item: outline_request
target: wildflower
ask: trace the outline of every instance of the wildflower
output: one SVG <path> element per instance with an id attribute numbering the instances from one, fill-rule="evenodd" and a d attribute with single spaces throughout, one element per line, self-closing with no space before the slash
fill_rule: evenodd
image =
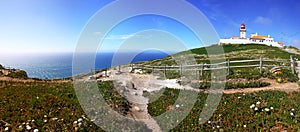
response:
<path id="1" fill-rule="evenodd" d="M 238 96 L 238 100 L 239 99 L 242 97 Z"/>
<path id="2" fill-rule="evenodd" d="M 31 126 L 27 125 L 26 124 L 26 129 L 29 130 L 31 130 Z"/>
<path id="3" fill-rule="evenodd" d="M 36 98 L 37 99 L 39 99 L 38 95 Z"/>
<path id="4" fill-rule="evenodd" d="M 77 124 L 77 121 L 74 121 L 73 124 Z"/>
<path id="5" fill-rule="evenodd" d="M 47 118 L 47 115 L 44 115 L 44 118 Z"/>
<path id="6" fill-rule="evenodd" d="M 265 108 L 265 111 L 269 112 L 267 111 L 271 110 L 269 108 Z"/>
<path id="7" fill-rule="evenodd" d="M 83 121 L 82 118 L 79 118 L 78 121 L 79 122 Z"/>
<path id="8" fill-rule="evenodd" d="M 257 111 L 258 109 L 256 106 L 254 110 Z"/>
<path id="9" fill-rule="evenodd" d="M 295 109 L 291 109 L 291 111 L 295 111 Z"/>
<path id="10" fill-rule="evenodd" d="M 78 124 L 79 128 L 82 124 L 80 121 Z"/>
<path id="11" fill-rule="evenodd" d="M 32 121 L 31 119 L 31 122 L 35 122 L 34 118 Z"/>
<path id="12" fill-rule="evenodd" d="M 252 110 L 255 106 L 255 104 L 252 104 L 250 107 Z"/>
<path id="13" fill-rule="evenodd" d="M 292 112 L 289 114 L 292 116 L 294 116 L 294 113 Z"/>
<path id="14" fill-rule="evenodd" d="M 177 104 L 176 107 L 177 108 L 180 106 Z"/>
<path id="15" fill-rule="evenodd" d="M 38 129 L 34 129 L 34 131 L 32 132 L 39 132 L 39 130 Z"/>
<path id="16" fill-rule="evenodd" d="M 244 96 L 247 94 L 243 93 L 243 97 Z"/>
<path id="17" fill-rule="evenodd" d="M 6 126 L 5 131 L 8 131 L 9 129 L 9 127 L 7 127 Z"/>
<path id="18" fill-rule="evenodd" d="M 208 121 L 209 125 L 211 122 L 212 121 Z"/>
<path id="19" fill-rule="evenodd" d="M 245 128 L 248 126 L 244 125 L 242 126 Z"/>
<path id="20" fill-rule="evenodd" d="M 47 121 L 48 120 L 44 120 L 45 124 Z"/>
<path id="21" fill-rule="evenodd" d="M 221 127 L 219 125 L 215 126 L 219 129 Z"/>
<path id="22" fill-rule="evenodd" d="M 262 102 L 259 101 L 255 103 L 257 104 L 258 105 Z"/>
<path id="23" fill-rule="evenodd" d="M 275 108 L 271 107 L 269 108 L 272 110 Z"/>
<path id="24" fill-rule="evenodd" d="M 20 129 L 24 127 L 22 126 L 21 124 L 19 127 Z"/>

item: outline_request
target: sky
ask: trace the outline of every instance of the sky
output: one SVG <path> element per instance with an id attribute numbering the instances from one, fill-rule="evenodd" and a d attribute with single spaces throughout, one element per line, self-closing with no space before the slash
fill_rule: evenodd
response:
<path id="1" fill-rule="evenodd" d="M 86 25 L 95 15 L 99 11 L 115 1 L 111 0 L 21 0 L 0 0 L 0 53 L 42 53 L 65 52 L 74 52 L 79 38 Z M 239 35 L 239 28 L 241 23 L 245 23 L 247 30 L 247 36 L 256 32 L 262 35 L 270 35 L 277 41 L 282 41 L 286 44 L 300 48 L 300 1 L 298 0 L 186 0 L 203 13 L 214 28 L 220 38 L 229 38 L 235 35 Z M 131 38 L 139 36 L 138 32 L 154 29 L 166 32 L 171 36 L 175 36 L 189 48 L 194 48 L 201 47 L 201 42 L 187 26 L 175 20 L 165 17 L 157 15 L 140 15 L 123 21 L 111 29 L 111 30 L 106 36 L 98 50 L 107 51 L 112 51 L 118 49 L 122 43 Z M 141 9 L 147 5 L 136 3 L 127 3 L 131 6 Z M 95 35 L 104 36 L 101 32 L 95 32 Z M 119 10 L 111 13 L 121 13 Z M 183 9 L 182 14 L 187 13 Z M 100 20 L 104 22 L 109 20 Z M 113 15 L 111 19 L 115 19 Z"/>

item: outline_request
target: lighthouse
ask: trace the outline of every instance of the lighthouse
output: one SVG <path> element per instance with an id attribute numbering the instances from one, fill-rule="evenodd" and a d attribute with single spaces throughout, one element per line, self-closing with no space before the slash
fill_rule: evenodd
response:
<path id="1" fill-rule="evenodd" d="M 240 39 L 246 39 L 246 31 L 245 24 L 243 23 L 241 24 L 240 33 Z"/>

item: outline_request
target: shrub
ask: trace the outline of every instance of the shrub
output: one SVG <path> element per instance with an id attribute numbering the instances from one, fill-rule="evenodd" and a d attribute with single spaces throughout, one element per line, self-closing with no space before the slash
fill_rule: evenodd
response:
<path id="1" fill-rule="evenodd" d="M 1 64 L 0 65 L 0 69 L 5 69 Z"/>
<path id="2" fill-rule="evenodd" d="M 15 78 L 25 78 L 23 79 L 28 78 L 27 73 L 24 71 L 20 70 L 17 70 L 9 72 L 9 74 L 7 76 Z"/>

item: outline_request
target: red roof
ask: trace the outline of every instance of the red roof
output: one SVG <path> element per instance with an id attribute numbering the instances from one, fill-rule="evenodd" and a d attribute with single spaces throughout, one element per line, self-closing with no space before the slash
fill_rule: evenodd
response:
<path id="1" fill-rule="evenodd" d="M 241 25 L 241 29 L 245 29 L 245 24 L 243 22 Z"/>

